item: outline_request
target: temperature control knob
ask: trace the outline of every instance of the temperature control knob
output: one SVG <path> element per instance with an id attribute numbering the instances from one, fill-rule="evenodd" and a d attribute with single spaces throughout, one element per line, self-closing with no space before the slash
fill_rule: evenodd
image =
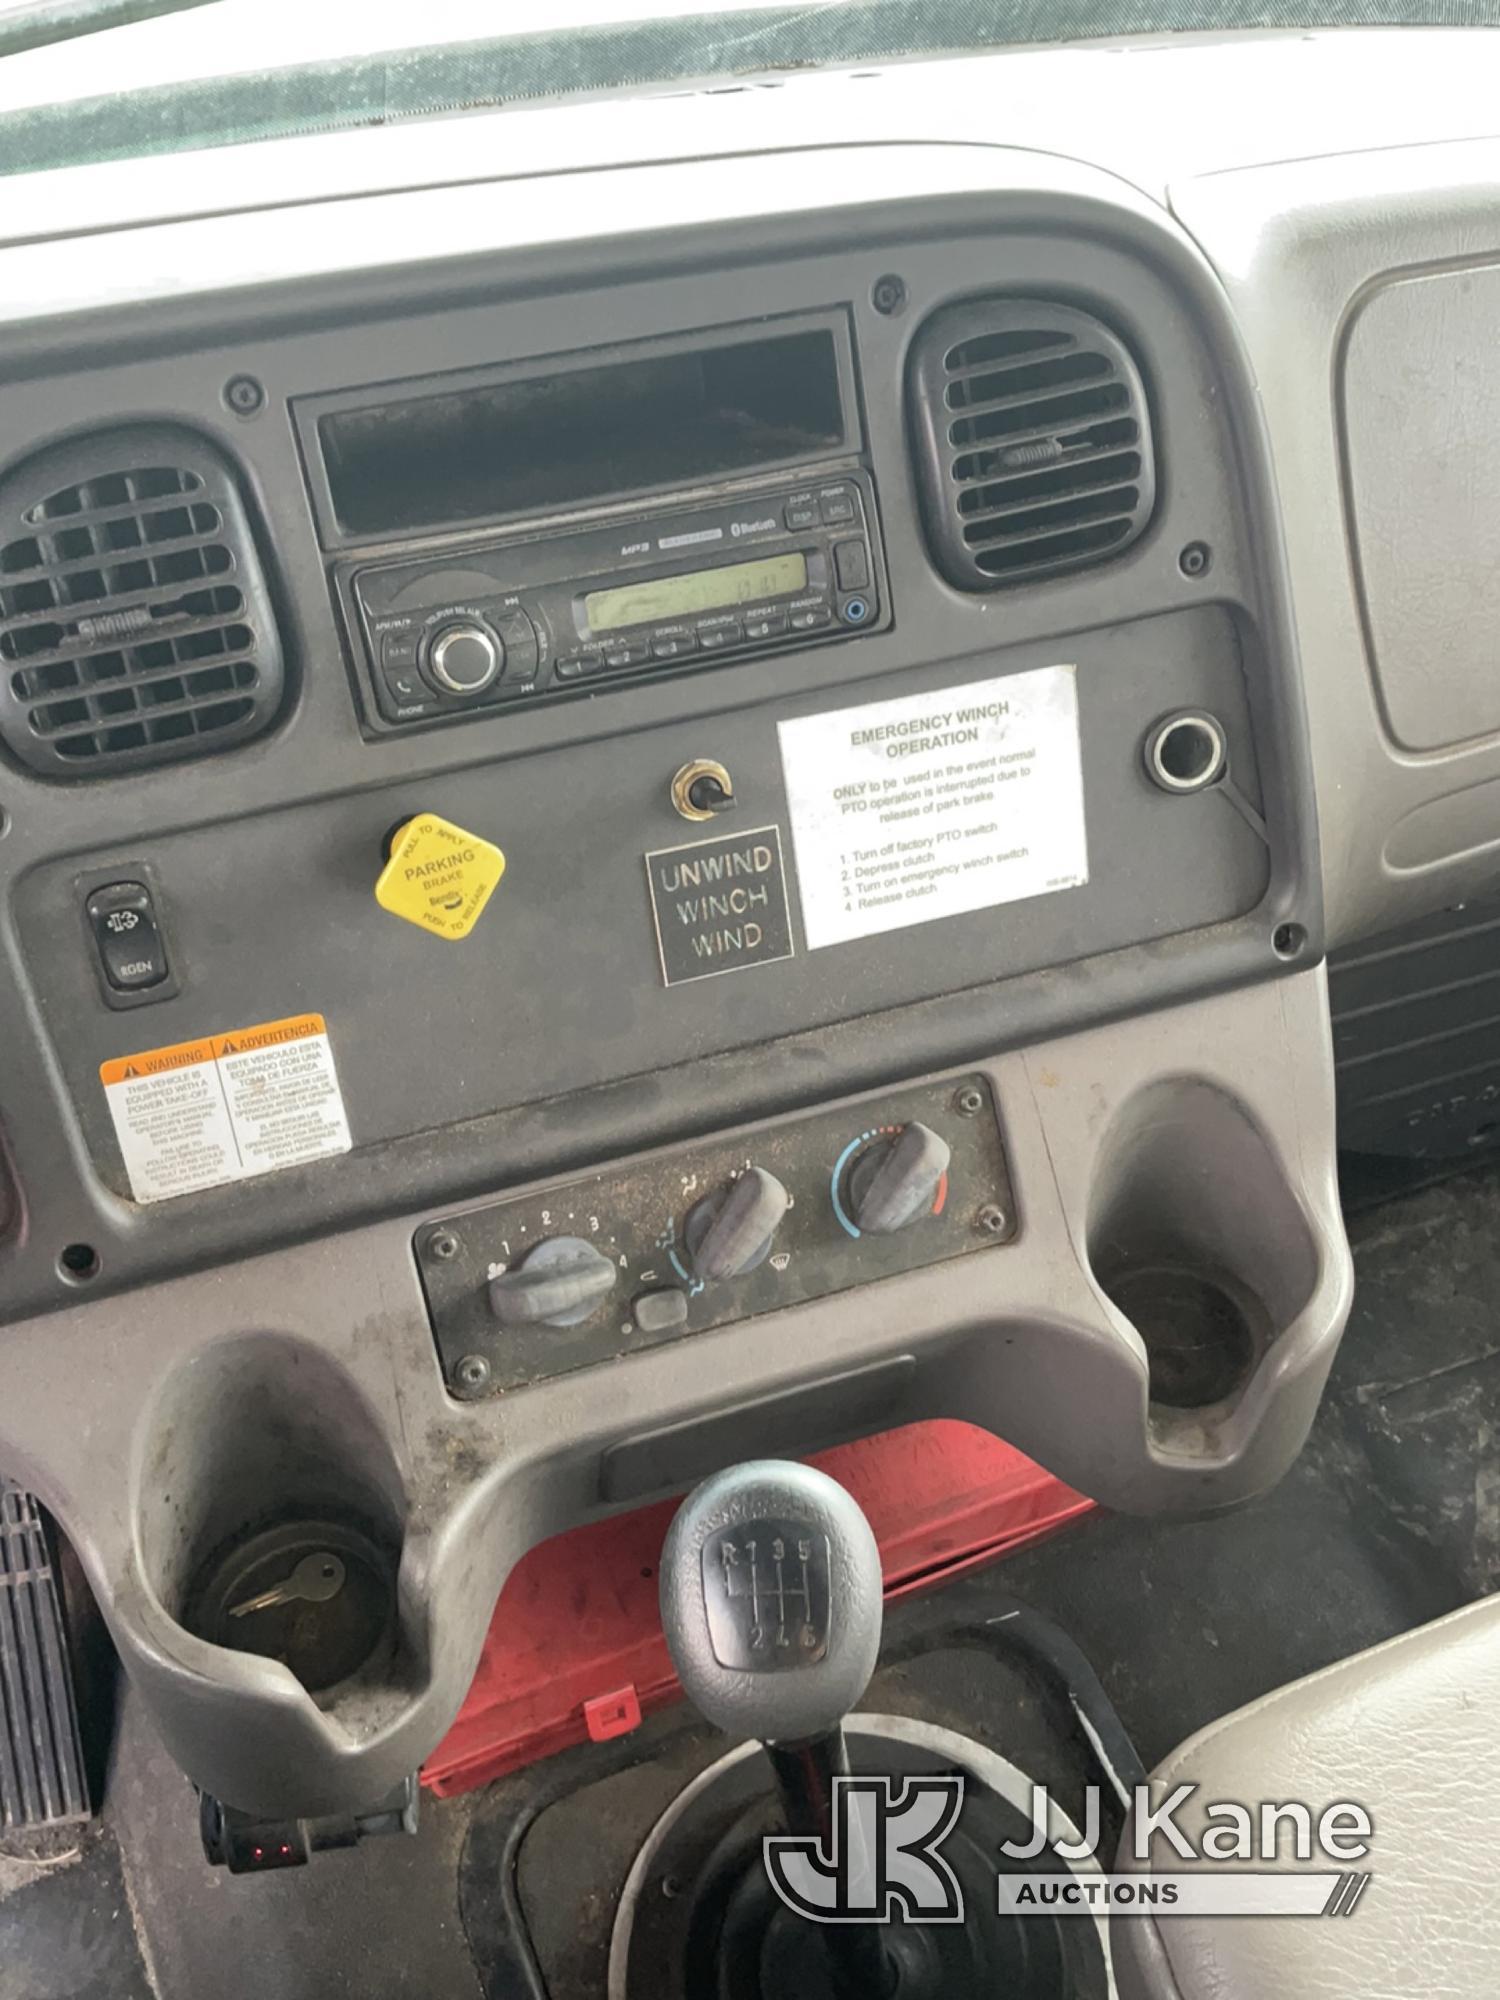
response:
<path id="1" fill-rule="evenodd" d="M 858 1156 L 850 1170 L 848 1182 L 849 1205 L 854 1222 L 862 1233 L 890 1235 L 932 1211 L 950 1162 L 950 1148 L 940 1135 L 916 1121 L 895 1134 L 879 1139 Z"/>
<path id="2" fill-rule="evenodd" d="M 489 1281 L 489 1297 L 492 1311 L 503 1326 L 542 1326 L 562 1328 L 579 1324 L 593 1313 L 615 1285 L 617 1273 L 614 1263 L 585 1238 L 566 1235 L 544 1240 L 514 1266 Z"/>
<path id="3" fill-rule="evenodd" d="M 685 1243 L 697 1277 L 710 1281 L 738 1277 L 756 1269 L 770 1253 L 777 1227 L 791 1203 L 783 1185 L 766 1170 L 751 1166 L 723 1188 L 694 1205 L 684 1224 Z"/>
<path id="4" fill-rule="evenodd" d="M 449 694 L 470 696 L 484 691 L 498 679 L 503 671 L 505 656 L 503 643 L 490 629 L 476 620 L 460 622 L 443 627 L 431 641 L 427 653 L 427 670 L 432 680 Z"/>

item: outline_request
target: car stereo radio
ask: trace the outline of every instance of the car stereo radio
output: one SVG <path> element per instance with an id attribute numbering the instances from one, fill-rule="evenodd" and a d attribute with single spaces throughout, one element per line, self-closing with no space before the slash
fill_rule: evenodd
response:
<path id="1" fill-rule="evenodd" d="M 890 622 L 871 482 L 864 472 L 849 471 L 792 486 L 786 483 L 559 531 L 531 531 L 398 560 L 341 564 L 337 581 L 347 616 L 366 652 L 378 713 L 389 724 L 408 724 L 501 704 L 592 694 L 612 681 L 699 667 L 876 630 Z"/>

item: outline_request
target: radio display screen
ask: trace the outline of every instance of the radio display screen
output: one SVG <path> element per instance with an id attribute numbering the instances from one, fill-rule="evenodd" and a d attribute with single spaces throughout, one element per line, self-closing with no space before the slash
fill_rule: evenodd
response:
<path id="1" fill-rule="evenodd" d="M 684 617 L 798 592 L 807 588 L 807 563 L 804 554 L 797 551 L 675 576 L 662 577 L 587 594 L 583 600 L 590 631 L 597 634 L 649 622 Z"/>

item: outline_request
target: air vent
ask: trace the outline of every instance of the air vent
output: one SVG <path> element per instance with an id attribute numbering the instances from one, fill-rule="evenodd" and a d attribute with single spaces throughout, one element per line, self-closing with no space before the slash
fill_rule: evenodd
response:
<path id="1" fill-rule="evenodd" d="M 60 446 L 32 458 L 0 481 L 0 737 L 27 766 L 50 776 L 86 777 L 209 754 L 241 742 L 267 725 L 276 711 L 284 681 L 280 641 L 245 510 L 229 468 L 211 447 L 191 434 L 143 425 Z"/>
<path id="2" fill-rule="evenodd" d="M 967 590 L 985 590 L 1082 569 L 1119 554 L 1143 532 L 1152 512 L 1155 482 L 1149 415 L 1139 371 L 1124 344 L 1095 318 L 1053 302 L 988 298 L 942 310 L 916 336 L 909 380 L 911 416 L 926 523 L 935 558 L 948 580 Z"/>

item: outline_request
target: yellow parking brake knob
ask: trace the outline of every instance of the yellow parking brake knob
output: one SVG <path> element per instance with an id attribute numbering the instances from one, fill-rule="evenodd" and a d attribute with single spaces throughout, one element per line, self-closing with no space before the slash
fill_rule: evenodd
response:
<path id="1" fill-rule="evenodd" d="M 456 941 L 469 935 L 505 871 L 505 857 L 499 848 L 433 813 L 423 812 L 406 822 L 394 836 L 389 858 L 375 885 L 375 897 L 383 909 L 441 938 Z"/>

